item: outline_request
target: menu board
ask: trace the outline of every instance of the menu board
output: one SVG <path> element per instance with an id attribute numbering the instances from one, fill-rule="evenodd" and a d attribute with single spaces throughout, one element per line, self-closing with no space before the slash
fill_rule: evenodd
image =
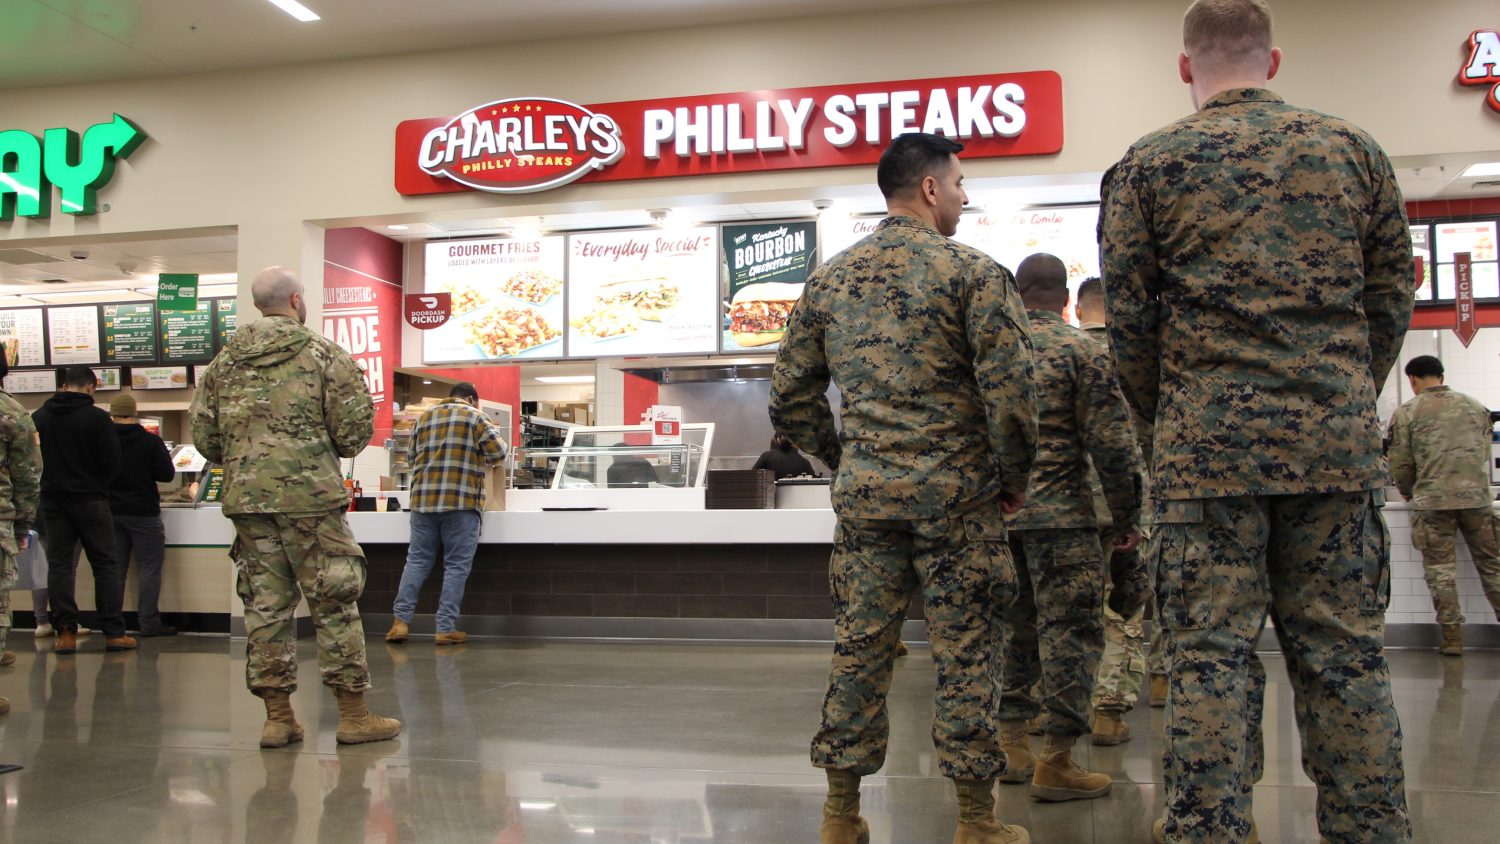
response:
<path id="1" fill-rule="evenodd" d="M 156 313 L 154 305 L 148 302 L 109 304 L 101 305 L 104 334 L 103 359 L 105 363 L 118 363 L 155 362 L 157 353 L 156 332 Z"/>
<path id="2" fill-rule="evenodd" d="M 568 247 L 568 356 L 587 357 L 716 352 L 721 327 L 718 297 L 718 243 L 714 227 L 697 227 L 678 230 L 657 229 L 570 235 Z"/>
<path id="3" fill-rule="evenodd" d="M 449 320 L 439 328 L 423 331 L 423 360 L 427 363 L 507 359 L 559 358 L 563 356 L 564 300 L 564 238 L 559 235 L 526 239 L 500 239 L 430 242 L 426 247 L 424 292 L 450 292 L 452 307 Z"/>
<path id="4" fill-rule="evenodd" d="M 12 372 L 3 378 L 3 389 L 7 392 L 14 394 L 31 393 L 48 393 L 57 391 L 57 376 L 55 371 L 51 370 L 25 372 Z"/>
<path id="5" fill-rule="evenodd" d="M 237 329 L 237 299 L 231 298 L 213 300 L 215 348 L 222 349 L 227 345 L 234 335 Z"/>
<path id="6" fill-rule="evenodd" d="M 133 390 L 176 389 L 182 389 L 188 387 L 187 367 L 182 366 L 176 367 L 134 367 L 131 371 L 131 386 Z"/>
<path id="7" fill-rule="evenodd" d="M 1479 300 L 1500 298 L 1500 266 L 1493 262 L 1471 264 L 1471 276 L 1474 297 Z M 1451 301 L 1456 298 L 1456 281 L 1454 264 L 1440 264 L 1437 269 L 1437 281 L 1436 294 L 1438 299 Z"/>
<path id="8" fill-rule="evenodd" d="M 1493 220 L 1457 223 L 1440 223 L 1435 226 L 1436 240 L 1436 261 L 1440 264 L 1452 264 L 1456 252 L 1470 252 L 1472 262 L 1477 263 L 1497 260 L 1496 231 L 1497 225 Z"/>
<path id="9" fill-rule="evenodd" d="M 819 220 L 822 263 L 873 233 L 884 218 L 879 216 L 854 218 L 842 216 L 827 216 Z"/>
<path id="10" fill-rule="evenodd" d="M 110 368 L 94 368 L 93 371 L 98 381 L 96 391 L 121 390 L 121 368 L 117 367 Z"/>
<path id="11" fill-rule="evenodd" d="M 207 364 L 199 364 L 192 367 L 194 385 L 201 385 L 205 374 L 210 365 Z"/>
<path id="12" fill-rule="evenodd" d="M 75 364 L 97 364 L 101 362 L 100 336 L 100 311 L 97 305 L 50 307 L 46 309 L 49 341 L 49 359 L 52 366 L 61 366 Z"/>
<path id="13" fill-rule="evenodd" d="M 723 285 L 721 291 L 727 310 L 724 316 L 721 349 L 726 352 L 746 350 L 770 352 L 777 350 L 793 306 L 800 297 L 807 277 L 813 266 L 817 245 L 817 225 L 814 221 L 745 225 L 727 225 L 721 228 Z"/>
<path id="14" fill-rule="evenodd" d="M 195 363 L 211 361 L 214 355 L 213 338 L 213 313 L 210 300 L 198 301 L 196 309 L 191 311 L 159 311 L 161 363 Z"/>
<path id="15" fill-rule="evenodd" d="M 1097 235 L 1098 206 L 1090 206 L 1024 210 L 1000 214 L 982 213 L 963 214 L 954 240 L 979 248 L 1014 273 L 1025 258 L 1038 253 L 1046 253 L 1058 257 L 1067 268 L 1067 280 L 1070 293 L 1076 295 L 1077 288 L 1086 278 L 1100 275 Z"/>
<path id="16" fill-rule="evenodd" d="M 207 463 L 206 458 L 191 444 L 183 444 L 176 447 L 171 454 L 174 469 L 179 472 L 202 472 Z"/>
<path id="17" fill-rule="evenodd" d="M 1416 280 L 1418 301 L 1432 298 L 1432 274 L 1433 256 L 1430 239 L 1430 227 L 1424 224 L 1410 226 L 1409 230 L 1411 235 L 1414 258 L 1420 260 L 1422 277 Z"/>
<path id="18" fill-rule="evenodd" d="M 8 364 L 11 368 L 22 367 L 37 367 L 47 365 L 44 329 L 44 311 L 40 308 L 0 310 L 0 342 L 4 342 Z"/>

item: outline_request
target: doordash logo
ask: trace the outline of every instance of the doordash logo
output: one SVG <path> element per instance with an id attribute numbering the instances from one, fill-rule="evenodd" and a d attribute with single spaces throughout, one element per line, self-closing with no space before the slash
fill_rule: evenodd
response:
<path id="1" fill-rule="evenodd" d="M 419 164 L 424 173 L 445 177 L 478 190 L 503 193 L 523 193 L 541 191 L 571 183 L 587 173 L 603 169 L 619 160 L 624 151 L 618 125 L 611 117 L 562 100 L 542 98 L 504 99 L 474 108 L 427 132 L 421 143 Z"/>
<path id="2" fill-rule="evenodd" d="M 1465 86 L 1491 86 L 1485 100 L 1490 109 L 1500 113 L 1500 35 L 1494 30 L 1476 30 L 1469 38 L 1470 49 L 1468 58 L 1460 71 L 1458 78 L 1459 83 Z"/>

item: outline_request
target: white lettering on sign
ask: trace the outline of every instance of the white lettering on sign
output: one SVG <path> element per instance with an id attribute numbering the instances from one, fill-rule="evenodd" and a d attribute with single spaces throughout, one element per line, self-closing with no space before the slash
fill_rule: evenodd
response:
<path id="1" fill-rule="evenodd" d="M 482 156 L 513 155 L 532 155 L 551 152 L 571 152 L 593 154 L 603 160 L 613 160 L 623 150 L 613 120 L 605 115 L 550 115 L 543 119 L 533 115 L 482 120 L 471 112 L 466 114 L 455 124 L 433 129 L 425 137 L 420 148 L 420 166 L 427 171 L 435 171 L 456 161 Z"/>
<path id="2" fill-rule="evenodd" d="M 1471 37 L 1472 48 L 1470 58 L 1463 70 L 1463 78 L 1470 80 L 1487 80 L 1500 75 L 1500 35 L 1494 31 L 1476 31 Z"/>
<path id="3" fill-rule="evenodd" d="M 649 159 L 660 159 L 662 149 L 670 143 L 677 157 L 759 151 L 763 152 L 805 148 L 806 125 L 816 104 L 810 97 L 795 101 L 784 99 L 775 101 L 763 100 L 756 103 L 753 115 L 747 115 L 744 107 L 737 103 L 667 109 L 646 109 L 643 120 L 642 155 Z"/>
<path id="4" fill-rule="evenodd" d="M 380 317 L 376 314 L 331 315 L 323 320 L 323 335 L 349 353 L 363 374 L 368 388 L 377 404 L 384 398 L 382 347 L 380 336 Z"/>
<path id="5" fill-rule="evenodd" d="M 806 252 L 806 231 L 790 232 L 784 227 L 773 232 L 758 233 L 753 244 L 734 248 L 734 269 L 739 270 L 752 264 L 759 264 L 778 259 L 789 254 L 797 254 Z"/>

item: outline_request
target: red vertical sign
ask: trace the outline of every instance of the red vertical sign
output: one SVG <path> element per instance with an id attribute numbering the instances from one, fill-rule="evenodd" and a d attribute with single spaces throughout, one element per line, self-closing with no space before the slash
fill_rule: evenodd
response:
<path id="1" fill-rule="evenodd" d="M 1419 290 L 1425 285 L 1425 262 L 1423 256 L 1414 256 L 1414 268 L 1415 278 L 1414 289 Z"/>
<path id="2" fill-rule="evenodd" d="M 375 431 L 371 445 L 378 445 L 391 435 L 393 379 L 394 371 L 400 362 L 402 306 L 402 249 L 399 243 L 362 228 L 328 229 L 325 238 L 323 334 L 350 354 L 363 373 L 375 406 Z"/>
<path id="3" fill-rule="evenodd" d="M 1476 311 L 1471 268 L 1471 254 L 1467 252 L 1460 252 L 1454 254 L 1456 319 L 1455 331 L 1463 345 L 1467 348 L 1477 333 Z"/>

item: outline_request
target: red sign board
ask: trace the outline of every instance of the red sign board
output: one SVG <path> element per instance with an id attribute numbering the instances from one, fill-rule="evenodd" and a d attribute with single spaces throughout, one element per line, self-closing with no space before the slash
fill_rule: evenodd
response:
<path id="1" fill-rule="evenodd" d="M 875 164 L 893 136 L 917 130 L 939 134 L 965 143 L 964 159 L 1055 154 L 1063 148 L 1062 82 L 1055 71 L 1029 72 L 747 92 L 581 106 L 555 99 L 528 97 L 496 100 L 454 117 L 405 120 L 396 129 L 395 187 L 405 196 L 479 190 L 506 193 L 536 192 L 574 182 L 600 182 Z"/>
<path id="2" fill-rule="evenodd" d="M 452 292 L 434 292 L 430 293 L 406 294 L 404 300 L 404 311 L 406 322 L 418 330 L 426 330 L 438 328 L 445 324 L 452 314 Z"/>
<path id="3" fill-rule="evenodd" d="M 1419 290 L 1425 285 L 1425 261 L 1424 256 L 1414 256 L 1414 271 L 1415 275 L 1414 284 L 1414 289 Z"/>
<path id="4" fill-rule="evenodd" d="M 1467 348 L 1478 331 L 1476 319 L 1475 300 L 1472 278 L 1471 253 L 1459 252 L 1454 254 L 1454 266 L 1456 286 L 1455 299 L 1456 326 L 1455 331 L 1463 345 Z"/>

